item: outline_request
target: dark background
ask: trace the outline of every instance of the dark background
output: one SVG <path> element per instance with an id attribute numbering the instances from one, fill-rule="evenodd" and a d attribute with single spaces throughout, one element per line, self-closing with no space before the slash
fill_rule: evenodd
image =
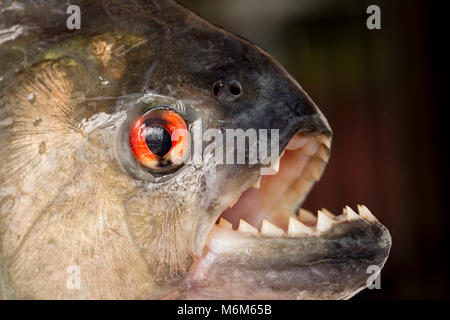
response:
<path id="1" fill-rule="evenodd" d="M 448 197 L 446 188 L 449 162 L 447 132 L 450 126 L 445 110 L 448 105 L 444 95 L 447 91 L 443 64 L 447 53 L 441 44 L 449 41 L 446 26 L 450 13 L 439 1 L 296 0 L 182 0 L 183 3 L 209 20 L 254 42 L 278 59 L 312 97 L 328 119 L 334 131 L 331 159 L 323 177 L 315 186 L 304 207 L 313 211 L 325 207 L 338 215 L 345 204 L 355 208 L 358 203 L 365 204 L 391 232 L 393 243 L 391 254 L 381 274 L 381 290 L 364 290 L 356 299 L 428 299 L 449 297 L 448 258 Z M 381 30 L 367 30 L 366 25 L 366 9 L 372 3 L 381 7 Z"/>

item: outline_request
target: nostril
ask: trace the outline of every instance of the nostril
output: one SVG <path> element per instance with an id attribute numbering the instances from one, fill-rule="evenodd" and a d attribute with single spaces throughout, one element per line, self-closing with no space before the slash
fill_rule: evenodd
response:
<path id="1" fill-rule="evenodd" d="M 238 81 L 234 80 L 228 81 L 230 82 L 226 82 L 226 86 L 222 80 L 218 80 L 220 81 L 216 81 L 213 85 L 213 92 L 216 97 L 221 100 L 228 102 L 232 102 L 239 98 L 242 94 L 243 90 L 241 85 Z"/>
<path id="2" fill-rule="evenodd" d="M 214 83 L 213 89 L 215 97 L 216 96 L 219 94 L 220 90 L 222 87 L 223 86 L 222 81 L 216 81 L 218 82 Z"/>
<path id="3" fill-rule="evenodd" d="M 229 89 L 230 93 L 234 96 L 240 96 L 242 92 L 242 88 L 240 83 L 238 81 L 234 80 L 232 81 L 231 81 L 229 85 Z"/>

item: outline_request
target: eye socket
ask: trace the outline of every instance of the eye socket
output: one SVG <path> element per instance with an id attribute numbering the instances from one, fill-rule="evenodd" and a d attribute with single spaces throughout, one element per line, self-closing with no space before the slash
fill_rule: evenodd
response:
<path id="1" fill-rule="evenodd" d="M 141 165 L 153 172 L 163 172 L 171 170 L 178 167 L 183 160 L 188 148 L 188 137 L 187 126 L 183 118 L 173 111 L 161 109 L 158 109 L 147 112 L 136 120 L 131 127 L 129 133 L 129 141 L 132 152 Z"/>

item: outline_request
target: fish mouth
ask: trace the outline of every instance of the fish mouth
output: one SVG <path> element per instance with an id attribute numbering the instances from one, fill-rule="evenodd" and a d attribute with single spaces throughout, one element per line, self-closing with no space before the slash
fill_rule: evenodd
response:
<path id="1" fill-rule="evenodd" d="M 314 216 L 303 209 L 299 209 L 315 182 L 319 180 L 329 160 L 331 139 L 323 135 L 308 137 L 297 133 L 289 142 L 278 159 L 269 169 L 273 174 L 260 176 L 253 186 L 246 190 L 222 213 L 217 222 L 217 227 L 229 228 L 231 223 L 233 229 L 242 232 L 272 236 L 281 236 L 286 233 L 291 236 L 298 235 L 300 223 L 306 226 L 314 222 Z"/>
<path id="2" fill-rule="evenodd" d="M 241 233 L 259 236 L 274 237 L 295 237 L 320 235 L 334 224 L 344 219 L 342 215 L 337 217 L 325 209 L 319 210 L 318 216 L 300 207 L 307 195 L 316 181 L 320 179 L 330 156 L 331 138 L 325 135 L 311 136 L 296 134 L 288 143 L 278 159 L 269 169 L 272 174 L 261 175 L 252 186 L 240 194 L 238 198 L 228 204 L 228 208 L 222 212 L 208 237 L 207 246 L 213 242 L 218 229 L 228 230 L 237 233 Z"/>
<path id="3" fill-rule="evenodd" d="M 342 214 L 336 215 L 325 209 L 319 210 L 316 215 L 300 207 L 314 184 L 321 177 L 330 156 L 331 137 L 324 135 L 310 136 L 296 134 L 289 142 L 272 168 L 274 174 L 260 176 L 252 186 L 240 194 L 238 198 L 230 202 L 227 209 L 222 212 L 207 237 L 202 256 L 197 257 L 186 278 L 187 290 L 179 297 L 189 298 L 272 299 L 300 299 L 304 297 L 311 299 L 336 299 L 349 298 L 366 287 L 367 267 L 375 265 L 381 270 L 388 256 L 391 244 L 391 238 L 387 230 L 364 205 L 358 205 L 357 213 L 348 206 L 344 208 Z"/>

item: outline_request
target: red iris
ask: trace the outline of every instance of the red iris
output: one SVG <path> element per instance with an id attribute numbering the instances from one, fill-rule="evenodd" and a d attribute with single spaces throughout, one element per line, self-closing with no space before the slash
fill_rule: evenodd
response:
<path id="1" fill-rule="evenodd" d="M 131 149 L 137 160 L 144 166 L 152 170 L 157 170 L 166 168 L 180 163 L 187 149 L 188 143 L 188 139 L 187 126 L 183 118 L 173 111 L 160 109 L 156 109 L 148 112 L 136 120 L 130 129 L 129 138 Z"/>

